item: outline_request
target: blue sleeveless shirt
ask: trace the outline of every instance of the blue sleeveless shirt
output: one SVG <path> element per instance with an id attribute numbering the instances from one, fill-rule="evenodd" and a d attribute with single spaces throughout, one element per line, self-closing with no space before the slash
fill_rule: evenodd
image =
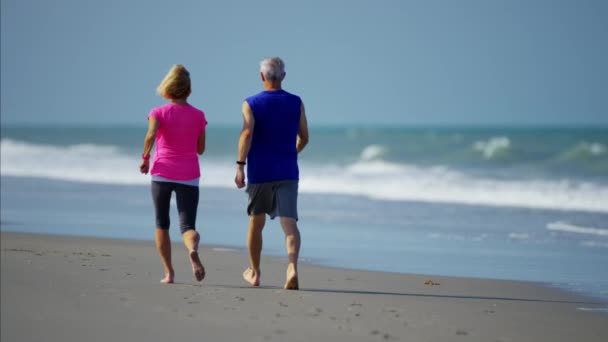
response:
<path id="1" fill-rule="evenodd" d="M 252 110 L 255 122 L 251 146 L 247 158 L 247 177 L 250 184 L 287 180 L 299 180 L 296 144 L 301 112 L 301 99 L 297 96 L 282 90 L 262 91 L 246 100 Z"/>

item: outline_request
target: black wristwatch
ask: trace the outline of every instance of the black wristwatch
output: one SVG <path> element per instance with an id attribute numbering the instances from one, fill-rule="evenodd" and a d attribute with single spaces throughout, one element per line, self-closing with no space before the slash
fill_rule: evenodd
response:
<path id="1" fill-rule="evenodd" d="M 244 161 L 236 161 L 236 164 L 241 165 L 246 165 L 246 162 Z"/>

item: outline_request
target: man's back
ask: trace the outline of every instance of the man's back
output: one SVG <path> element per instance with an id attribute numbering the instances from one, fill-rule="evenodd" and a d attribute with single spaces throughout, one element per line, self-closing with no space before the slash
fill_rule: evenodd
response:
<path id="1" fill-rule="evenodd" d="M 283 90 L 267 90 L 246 99 L 253 113 L 255 127 L 250 150 L 247 157 L 248 161 L 248 168 L 247 172 L 250 184 L 286 180 L 298 180 L 299 176 L 296 143 L 300 120 L 302 102 L 300 98 Z"/>

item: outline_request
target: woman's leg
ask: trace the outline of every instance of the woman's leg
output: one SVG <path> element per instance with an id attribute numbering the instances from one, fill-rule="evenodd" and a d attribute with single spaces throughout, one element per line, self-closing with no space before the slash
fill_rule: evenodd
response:
<path id="1" fill-rule="evenodd" d="M 161 258 L 165 271 L 165 277 L 159 282 L 167 284 L 174 282 L 174 271 L 171 262 L 171 243 L 169 234 L 169 230 L 157 228 L 155 236 L 157 249 Z"/>
<path id="2" fill-rule="evenodd" d="M 161 283 L 173 283 L 174 279 L 174 272 L 171 261 L 171 243 L 169 233 L 170 220 L 169 213 L 172 188 L 169 183 L 157 182 L 152 182 L 152 195 L 155 209 L 156 221 L 156 225 L 155 238 L 157 249 L 165 270 L 165 277 L 161 279 Z"/>
<path id="3" fill-rule="evenodd" d="M 185 246 L 188 251 L 190 262 L 191 262 L 194 276 L 197 281 L 202 281 L 205 276 L 205 270 L 200 260 L 198 253 L 198 247 L 200 239 L 200 235 L 195 229 L 196 220 L 199 197 L 199 187 L 191 186 L 180 184 L 176 184 L 176 197 L 180 221 L 180 229 L 182 233 L 182 238 Z"/>

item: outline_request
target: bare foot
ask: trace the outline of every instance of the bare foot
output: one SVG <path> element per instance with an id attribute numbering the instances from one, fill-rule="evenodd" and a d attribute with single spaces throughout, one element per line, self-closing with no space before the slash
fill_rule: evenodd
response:
<path id="1" fill-rule="evenodd" d="M 196 280 L 200 282 L 204 279 L 205 275 L 205 270 L 201 262 L 197 251 L 191 251 L 189 255 L 192 266 L 194 276 Z"/>
<path id="2" fill-rule="evenodd" d="M 166 274 L 166 275 L 162 280 L 161 278 L 160 283 L 166 284 L 170 284 L 174 282 L 174 275 L 172 274 Z"/>
<path id="3" fill-rule="evenodd" d="M 254 286 L 259 286 L 260 284 L 260 277 L 259 273 L 254 272 L 249 266 L 243 273 L 243 279 L 251 285 Z"/>
<path id="4" fill-rule="evenodd" d="M 286 282 L 284 286 L 284 289 L 291 290 L 299 290 L 298 274 L 294 266 L 290 264 L 288 267 L 287 272 L 287 278 Z"/>

